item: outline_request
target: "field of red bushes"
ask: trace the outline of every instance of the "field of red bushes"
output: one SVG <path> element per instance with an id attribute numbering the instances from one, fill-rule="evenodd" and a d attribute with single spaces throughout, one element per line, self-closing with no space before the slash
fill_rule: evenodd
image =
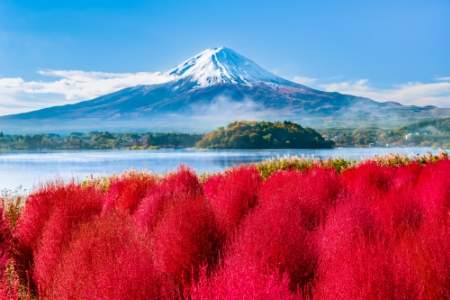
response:
<path id="1" fill-rule="evenodd" d="M 186 167 L 164 177 L 145 174 L 131 173 L 112 178 L 107 183 L 49 184 L 29 194 L 23 207 L 4 203 L 0 225 L 0 271 L 4 274 L 0 283 L 0 295 L 5 299 L 322 299 L 450 299 L 450 160 L 445 157 L 434 161 L 409 163 L 389 166 L 371 160 L 338 171 L 315 164 L 305 170 L 280 170 L 263 179 L 260 170 L 253 166 L 243 166 L 201 179 Z"/>

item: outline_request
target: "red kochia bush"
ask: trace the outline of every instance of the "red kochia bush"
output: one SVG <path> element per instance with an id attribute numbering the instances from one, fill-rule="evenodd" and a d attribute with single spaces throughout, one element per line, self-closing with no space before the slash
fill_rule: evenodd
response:
<path id="1" fill-rule="evenodd" d="M 212 277 L 208 278 L 203 271 L 200 281 L 186 292 L 192 300 L 228 299 L 235 300 L 245 299 L 268 300 L 277 300 L 281 299 L 302 300 L 301 294 L 289 292 L 288 279 L 280 276 L 277 272 L 271 273 L 264 272 L 256 267 L 249 264 L 239 265 L 236 264 L 220 270 Z"/>
<path id="2" fill-rule="evenodd" d="M 338 176 L 331 170 L 318 168 L 307 173 L 292 171 L 284 171 L 273 174 L 261 187 L 259 204 L 246 219 L 239 233 L 225 255 L 225 271 L 230 266 L 255 266 L 267 275 L 274 274 L 278 276 L 286 273 L 291 290 L 295 291 L 299 287 L 305 295 L 310 295 L 318 257 L 315 248 L 313 228 L 318 225 L 321 218 L 326 215 L 327 209 L 333 202 L 339 190 Z M 315 180 L 309 180 L 307 176 L 311 176 Z"/>
<path id="3" fill-rule="evenodd" d="M 423 168 L 415 164 L 399 167 L 383 167 L 372 164 L 366 164 L 344 173 L 343 177 L 346 187 L 346 192 L 336 209 L 331 212 L 323 229 L 318 233 L 320 257 L 315 294 L 320 299 L 445 299 L 449 297 L 450 272 L 448 267 L 450 262 L 450 239 L 445 206 L 446 192 L 450 187 L 450 177 L 441 172 L 437 166 L 446 163 L 440 162 Z"/>
<path id="4" fill-rule="evenodd" d="M 392 261 L 391 254 L 394 248 L 392 225 L 394 213 L 393 205 L 397 199 L 392 198 L 389 193 L 392 185 L 393 168 L 379 166 L 374 163 L 370 162 L 344 172 L 342 179 L 345 189 L 339 200 L 337 207 L 331 210 L 324 225 L 317 234 L 319 249 L 319 260 L 315 290 L 315 296 L 319 299 L 384 299 L 389 298 L 393 295 L 395 288 L 391 269 Z M 399 215 L 404 211 L 401 206 L 397 206 Z M 403 199 L 398 203 L 403 203 Z"/>
<path id="5" fill-rule="evenodd" d="M 203 196 L 202 187 L 196 175 L 190 170 L 186 168 L 182 168 L 177 172 L 169 175 L 160 182 L 158 186 L 150 191 L 143 200 L 133 216 L 138 227 L 145 233 L 151 236 L 154 255 L 155 268 L 163 275 L 164 291 L 181 289 L 181 283 L 190 281 L 192 275 L 196 275 L 201 264 L 206 263 L 212 265 L 217 258 L 219 247 L 219 239 L 217 227 L 213 214 L 208 203 Z"/>
<path id="6" fill-rule="evenodd" d="M 398 276 L 397 282 L 405 284 L 408 289 L 414 295 L 418 295 L 417 299 L 450 299 L 450 175 L 450 160 L 446 159 L 433 163 L 428 163 L 420 174 L 414 193 L 420 201 L 423 212 L 423 220 L 420 227 L 414 234 L 406 237 L 398 248 L 394 273 Z"/>
<path id="7" fill-rule="evenodd" d="M 348 202 L 338 206 L 336 210 L 330 213 L 324 228 L 319 231 L 317 235 L 319 250 L 319 260 L 315 290 L 315 296 L 319 299 L 388 299 L 392 288 L 392 283 L 391 273 L 388 268 L 390 263 L 388 254 L 391 250 L 389 244 L 383 245 L 378 238 L 376 225 L 370 210 L 364 203 L 354 203 Z"/>
<path id="8" fill-rule="evenodd" d="M 11 237 L 11 233 L 8 226 L 6 219 L 5 221 L 4 210 L 2 205 L 0 202 L 0 281 L 3 276 L 9 257 L 10 259 Z M 0 201 L 1 203 L 1 198 Z"/>
<path id="9" fill-rule="evenodd" d="M 262 179 L 257 169 L 252 166 L 245 166 L 230 170 L 224 173 L 210 177 L 204 184 L 205 197 L 209 200 L 220 229 L 223 234 L 228 235 L 233 232 L 242 219 L 257 202 L 257 195 Z"/>
<path id="10" fill-rule="evenodd" d="M 200 197 L 203 195 L 202 187 L 198 180 L 197 176 L 193 172 L 187 168 L 182 167 L 180 170 L 167 176 L 158 184 L 154 187 L 148 190 L 146 195 L 134 213 L 134 218 L 138 226 L 145 231 L 151 231 L 161 217 L 165 208 L 169 203 L 173 203 L 182 199 L 192 199 Z"/>
<path id="11" fill-rule="evenodd" d="M 230 273 L 229 267 L 234 268 L 238 266 L 251 268 L 255 267 L 260 271 L 267 275 L 273 275 L 280 278 L 282 274 L 286 274 L 292 290 L 296 290 L 299 287 L 306 290 L 314 277 L 314 272 L 317 258 L 313 241 L 310 232 L 305 228 L 303 219 L 298 204 L 293 202 L 275 202 L 268 207 L 258 207 L 246 218 L 240 232 L 237 236 L 233 244 L 226 251 L 224 260 L 225 268 L 225 272 Z"/>
<path id="12" fill-rule="evenodd" d="M 450 159 L 444 159 L 446 160 L 441 160 L 435 163 L 430 163 L 425 166 L 418 179 L 416 193 L 420 198 L 426 217 L 426 221 L 438 222 L 445 226 L 445 224 L 448 226 L 450 222 Z"/>
<path id="13" fill-rule="evenodd" d="M 437 226 L 431 226 L 427 224 L 416 234 L 405 235 L 395 248 L 393 253 L 392 272 L 396 289 L 394 295 L 394 299 L 448 299 L 450 295 L 450 271 L 449 267 L 450 263 L 450 231 Z"/>
<path id="14" fill-rule="evenodd" d="M 262 186 L 260 193 L 260 201 L 262 206 L 270 206 L 277 202 L 295 203 L 300 213 L 305 226 L 309 229 L 315 228 L 325 217 L 330 206 L 333 205 L 340 191 L 340 182 L 335 170 L 319 167 L 314 167 L 306 172 L 290 171 L 281 171 L 273 174 Z"/>
<path id="15" fill-rule="evenodd" d="M 27 197 L 27 201 L 19 220 L 15 232 L 15 236 L 23 247 L 33 249 L 36 247 L 37 241 L 41 235 L 43 228 L 48 220 L 49 216 L 53 209 L 55 203 L 60 197 L 60 195 L 64 189 L 60 185 L 56 184 L 49 184 L 41 188 Z"/>
<path id="16" fill-rule="evenodd" d="M 60 260 L 55 273 L 55 279 L 49 294 L 50 299 L 149 299 L 157 299 L 161 297 L 159 286 L 159 280 L 153 267 L 150 243 L 142 233 L 134 227 L 134 223 L 129 217 L 122 215 L 110 214 L 100 218 L 96 218 L 80 227 L 73 236 L 73 240 Z"/>
<path id="17" fill-rule="evenodd" d="M 216 223 L 207 203 L 201 196 L 196 198 L 182 198 L 169 204 L 164 210 L 164 214 L 152 233 L 152 242 L 154 249 L 154 260 L 156 269 L 160 272 L 165 275 L 166 281 L 168 285 L 179 285 L 182 281 L 189 282 L 191 275 L 197 276 L 199 267 L 203 264 L 213 265 L 218 255 L 219 240 Z"/>
<path id="18" fill-rule="evenodd" d="M 4 211 L 2 203 L 2 199 L 0 197 L 0 299 L 18 299 L 18 295 L 17 290 L 18 281 L 16 278 L 12 278 L 7 274 L 6 270 L 9 259 L 10 259 L 12 242 L 11 238 L 11 233 L 4 215 Z"/>
<path id="19" fill-rule="evenodd" d="M 18 271 L 23 281 L 30 281 L 29 277 L 32 277 L 32 270 L 34 255 L 37 249 L 41 235 L 46 223 L 47 222 L 57 200 L 59 199 L 63 189 L 60 184 L 56 183 L 51 184 L 47 184 L 28 196 L 26 204 L 21 214 L 14 232 L 14 237 L 18 243 L 16 246 L 18 252 L 16 259 Z M 29 285 L 33 287 L 35 286 L 35 282 L 31 280 Z"/>
<path id="20" fill-rule="evenodd" d="M 138 173 L 130 173 L 123 176 L 113 179 L 110 183 L 105 199 L 103 210 L 106 212 L 114 208 L 119 211 L 130 213 L 133 213 L 140 202 L 150 190 L 156 186 L 156 179 L 154 176 Z"/>
<path id="21" fill-rule="evenodd" d="M 278 171 L 263 181 L 254 167 L 240 167 L 211 177 L 202 185 L 193 171 L 184 168 L 163 178 L 140 175 L 126 175 L 113 180 L 108 190 L 104 192 L 75 184 L 55 184 L 46 186 L 30 195 L 11 238 L 0 207 L 0 271 L 7 269 L 11 284 L 0 283 L 0 297 L 13 298 L 24 292 L 42 299 L 338 299 L 450 299 L 450 161 L 444 158 L 436 162 L 414 163 L 401 166 L 384 166 L 369 161 L 339 173 L 331 169 L 315 166 L 305 171 Z"/>
<path id="22" fill-rule="evenodd" d="M 192 170 L 186 167 L 182 166 L 179 170 L 173 173 L 167 175 L 162 182 L 161 186 L 165 192 L 170 196 L 167 197 L 172 197 L 176 198 L 180 197 L 187 198 L 194 198 L 198 196 L 203 194 L 202 186 L 199 181 L 198 178 Z"/>
<path id="23" fill-rule="evenodd" d="M 366 203 L 370 209 L 377 225 L 379 232 L 383 234 L 385 238 L 400 238 L 407 231 L 415 231 L 419 229 L 423 220 L 423 209 L 421 201 L 417 196 L 415 189 L 422 168 L 417 163 L 400 167 L 390 168 L 386 171 L 390 176 L 389 184 L 384 191 L 377 193 L 380 191 L 372 191 L 379 194 Z M 367 200 L 367 196 L 355 193 L 347 196 L 351 201 L 363 203 Z"/>
<path id="24" fill-rule="evenodd" d="M 33 205 L 26 209 L 19 223 L 18 234 L 19 242 L 26 246 L 31 246 L 31 250 L 33 257 L 33 278 L 41 295 L 45 295 L 52 280 L 54 269 L 58 263 L 64 249 L 70 240 L 72 232 L 79 225 L 100 213 L 102 205 L 102 194 L 96 189 L 92 187 L 82 187 L 73 183 L 66 185 L 60 185 L 48 186 L 45 193 L 36 193 L 32 199 Z M 29 220 L 21 221 L 29 216 L 38 224 L 29 223 Z"/>
<path id="25" fill-rule="evenodd" d="M 371 204 L 376 204 L 378 200 L 383 198 L 389 190 L 392 184 L 394 167 L 382 166 L 378 165 L 375 161 L 367 161 L 357 167 L 345 170 L 341 175 L 341 181 L 343 185 L 343 190 L 346 194 L 346 199 L 355 199 L 358 201 L 368 202 Z"/>

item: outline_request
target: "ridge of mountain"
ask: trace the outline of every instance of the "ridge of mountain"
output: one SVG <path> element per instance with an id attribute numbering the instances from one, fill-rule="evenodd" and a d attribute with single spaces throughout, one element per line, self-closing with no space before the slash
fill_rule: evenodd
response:
<path id="1" fill-rule="evenodd" d="M 231 49 L 224 47 L 219 47 L 205 50 L 164 73 L 168 78 L 167 82 L 150 85 L 141 85 L 127 88 L 89 100 L 67 105 L 50 107 L 30 112 L 0 117 L 0 126 L 11 131 L 50 131 L 58 127 L 62 130 L 141 129 L 145 130 L 202 131 L 224 125 L 232 121 L 245 119 L 258 120 L 291 120 L 307 126 L 321 127 L 344 126 L 378 126 L 383 127 L 396 126 L 430 118 L 450 116 L 450 109 L 427 106 L 408 106 L 393 102 L 378 102 L 367 98 L 317 90 L 282 78 L 264 69 L 251 60 Z"/>

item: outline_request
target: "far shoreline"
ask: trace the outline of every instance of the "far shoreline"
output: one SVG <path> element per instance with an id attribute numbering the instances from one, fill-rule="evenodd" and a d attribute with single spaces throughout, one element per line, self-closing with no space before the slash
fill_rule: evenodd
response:
<path id="1" fill-rule="evenodd" d="M 94 152 L 115 152 L 113 151 L 122 152 L 152 152 L 175 151 L 183 151 L 181 150 L 196 152 L 222 152 L 229 151 L 233 152 L 242 151 L 284 151 L 307 150 L 322 150 L 345 149 L 400 149 L 423 148 L 429 148 L 435 150 L 450 151 L 450 148 L 445 148 L 437 146 L 406 145 L 394 145 L 386 146 L 376 145 L 372 146 L 362 145 L 351 145 L 347 146 L 338 146 L 330 148 L 208 148 L 186 147 L 170 147 L 134 149 L 128 148 L 115 148 L 97 149 L 93 148 L 71 149 L 29 149 L 7 150 L 0 150 L 0 154 L 33 153 L 40 154 L 49 153 Z"/>

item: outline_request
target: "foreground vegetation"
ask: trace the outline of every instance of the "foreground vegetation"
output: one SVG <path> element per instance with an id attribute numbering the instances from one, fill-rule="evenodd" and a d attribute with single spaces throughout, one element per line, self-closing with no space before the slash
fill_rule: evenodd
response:
<path id="1" fill-rule="evenodd" d="M 0 299 L 344 299 L 448 299 L 450 295 L 450 205 L 450 160 L 444 154 L 410 159 L 397 155 L 358 163 L 339 160 L 315 162 L 298 158 L 268 161 L 257 165 L 243 166 L 201 178 L 185 168 L 163 177 L 141 173 L 131 173 L 81 184 L 49 184 L 35 191 L 21 204 L 20 199 L 5 201 L 0 220 L 0 272 L 4 275 L 0 283 Z"/>

